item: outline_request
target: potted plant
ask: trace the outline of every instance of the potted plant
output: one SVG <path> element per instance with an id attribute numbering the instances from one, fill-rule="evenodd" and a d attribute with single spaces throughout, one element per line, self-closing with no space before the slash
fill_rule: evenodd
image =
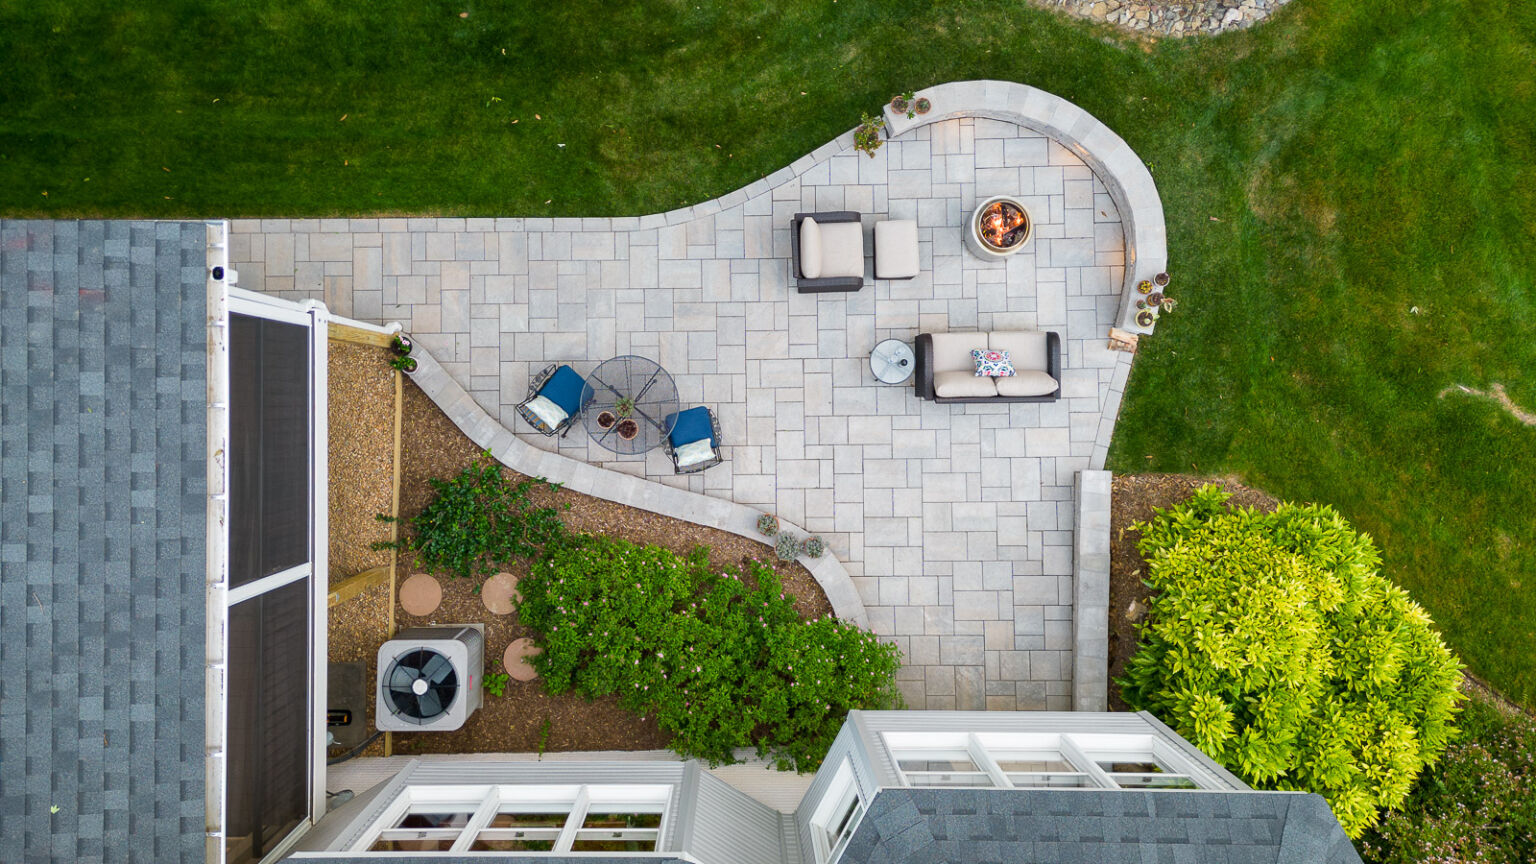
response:
<path id="1" fill-rule="evenodd" d="M 854 142 L 854 148 L 874 158 L 876 152 L 883 144 L 881 132 L 885 125 L 884 117 L 873 117 L 864 113 L 861 117 L 861 122 L 855 131 Z"/>
<path id="2" fill-rule="evenodd" d="M 890 105 L 893 112 L 899 115 L 904 115 L 909 119 L 916 117 L 915 104 L 915 93 L 912 91 L 907 91 L 892 98 Z"/>
<path id="3" fill-rule="evenodd" d="M 786 532 L 777 535 L 775 542 L 775 554 L 778 559 L 784 561 L 794 561 L 800 553 L 801 549 L 800 541 L 790 533 Z"/>
<path id="4" fill-rule="evenodd" d="M 390 366 L 395 369 L 408 373 L 414 372 L 418 366 L 417 359 L 402 355 L 397 355 L 388 361 Z"/>
<path id="5" fill-rule="evenodd" d="M 1155 285 L 1160 288 L 1164 288 L 1169 284 L 1170 278 L 1169 274 L 1165 272 L 1158 272 L 1153 278 Z"/>
<path id="6" fill-rule="evenodd" d="M 762 534 L 770 537 L 776 535 L 779 531 L 779 521 L 776 516 L 769 514 L 762 514 L 757 521 L 757 529 Z"/>
<path id="7" fill-rule="evenodd" d="M 1173 312 L 1177 306 L 1177 302 L 1174 298 L 1163 296 L 1160 302 L 1160 307 L 1162 312 Z"/>
<path id="8" fill-rule="evenodd" d="M 1137 289 L 1140 294 L 1149 294 L 1153 288 L 1151 281 L 1143 279 L 1137 283 Z"/>
<path id="9" fill-rule="evenodd" d="M 813 559 L 819 559 L 825 552 L 825 545 L 823 539 L 814 535 L 806 538 L 802 545 L 802 553 L 807 557 Z"/>
<path id="10" fill-rule="evenodd" d="M 932 103 L 926 96 L 916 99 L 915 108 L 917 115 L 926 115 L 932 108 Z"/>
<path id="11" fill-rule="evenodd" d="M 1154 322 L 1156 317 L 1152 311 L 1148 309 L 1144 309 L 1137 313 L 1136 322 L 1140 327 L 1150 327 Z"/>
<path id="12" fill-rule="evenodd" d="M 639 424 L 634 419 L 626 417 L 617 422 L 616 430 L 618 435 L 625 440 L 632 440 L 636 438 L 639 433 Z"/>
<path id="13" fill-rule="evenodd" d="M 409 355 L 413 348 L 413 343 L 411 339 L 402 332 L 395 335 L 391 342 L 391 346 L 397 355 L 404 356 Z"/>
<path id="14" fill-rule="evenodd" d="M 618 420 L 617 416 L 611 411 L 603 410 L 597 416 L 597 422 L 599 427 L 606 430 L 612 428 Z"/>
<path id="15" fill-rule="evenodd" d="M 618 419 L 628 419 L 633 412 L 634 406 L 634 400 L 630 397 L 626 396 L 620 398 L 616 401 L 614 409 Z"/>
<path id="16" fill-rule="evenodd" d="M 1163 293 L 1155 291 L 1148 295 L 1146 299 L 1147 307 L 1155 309 L 1160 307 L 1164 298 Z"/>

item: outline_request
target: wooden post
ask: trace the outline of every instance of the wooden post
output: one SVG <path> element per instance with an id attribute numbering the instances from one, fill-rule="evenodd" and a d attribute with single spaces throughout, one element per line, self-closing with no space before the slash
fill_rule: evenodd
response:
<path id="1" fill-rule="evenodd" d="M 393 467 L 390 539 L 393 544 L 399 541 L 400 495 L 402 459 L 403 372 L 396 369 L 394 374 L 395 394 L 393 437 Z M 392 639 L 396 632 L 396 612 L 398 577 L 398 549 L 391 547 L 388 569 L 389 593 L 388 636 Z M 392 756 L 392 733 L 386 732 L 384 738 L 384 756 Z"/>

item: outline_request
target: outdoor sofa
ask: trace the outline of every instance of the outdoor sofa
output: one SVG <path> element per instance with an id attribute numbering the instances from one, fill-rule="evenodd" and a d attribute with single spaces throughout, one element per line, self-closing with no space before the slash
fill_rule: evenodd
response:
<path id="1" fill-rule="evenodd" d="M 1052 402 L 1060 398 L 1061 362 L 1060 337 L 1058 333 L 1037 331 L 970 332 L 918 334 L 915 345 L 914 389 L 917 397 L 940 403 L 983 403 Z M 977 376 L 973 350 L 1008 351 L 1016 374 L 1004 377 Z"/>

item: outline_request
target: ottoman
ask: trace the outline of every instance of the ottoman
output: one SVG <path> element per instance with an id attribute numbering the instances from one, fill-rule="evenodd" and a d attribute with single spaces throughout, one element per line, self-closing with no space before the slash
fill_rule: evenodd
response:
<path id="1" fill-rule="evenodd" d="M 919 263 L 917 223 L 911 220 L 889 220 L 876 223 L 874 239 L 875 278 L 890 280 L 912 279 L 919 274 Z"/>

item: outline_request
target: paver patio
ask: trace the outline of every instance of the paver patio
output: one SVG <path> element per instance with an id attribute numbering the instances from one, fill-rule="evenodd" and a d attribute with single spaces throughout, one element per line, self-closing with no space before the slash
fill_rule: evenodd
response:
<path id="1" fill-rule="evenodd" d="M 867 159 L 839 139 L 748 194 L 732 192 L 711 215 L 593 219 L 460 219 L 246 220 L 232 223 L 231 254 L 242 288 L 323 300 L 336 312 L 368 321 L 400 320 L 488 412 L 531 444 L 621 471 L 770 510 L 821 535 L 854 577 L 875 631 L 896 641 L 906 658 L 901 685 L 910 708 L 1071 709 L 1073 483 L 1076 472 L 1102 466 L 1132 356 L 1105 347 L 1120 304 L 1125 258 L 1120 216 L 1100 179 L 1066 146 L 1011 122 L 963 117 L 908 131 Z M 684 405 L 707 403 L 720 415 L 728 462 L 701 475 L 677 479 L 663 453 L 622 458 L 590 442 L 578 428 L 562 441 L 533 434 L 513 412 L 532 374 L 548 362 L 568 362 L 581 372 L 624 352 L 654 357 L 674 375 Z M 870 372 L 867 352 L 881 339 L 935 332 L 1010 328 L 1056 330 L 1064 336 L 1062 399 L 1047 404 L 937 405 L 916 399 L 910 385 L 881 385 Z M 847 209 L 864 213 L 866 231 L 879 218 L 917 219 L 923 275 L 909 282 L 873 281 L 857 294 L 800 295 L 791 286 L 789 222 L 793 212 Z M 980 197 L 1018 194 L 1038 222 L 1032 248 L 1002 263 L 981 261 L 963 249 L 960 225 Z"/>

